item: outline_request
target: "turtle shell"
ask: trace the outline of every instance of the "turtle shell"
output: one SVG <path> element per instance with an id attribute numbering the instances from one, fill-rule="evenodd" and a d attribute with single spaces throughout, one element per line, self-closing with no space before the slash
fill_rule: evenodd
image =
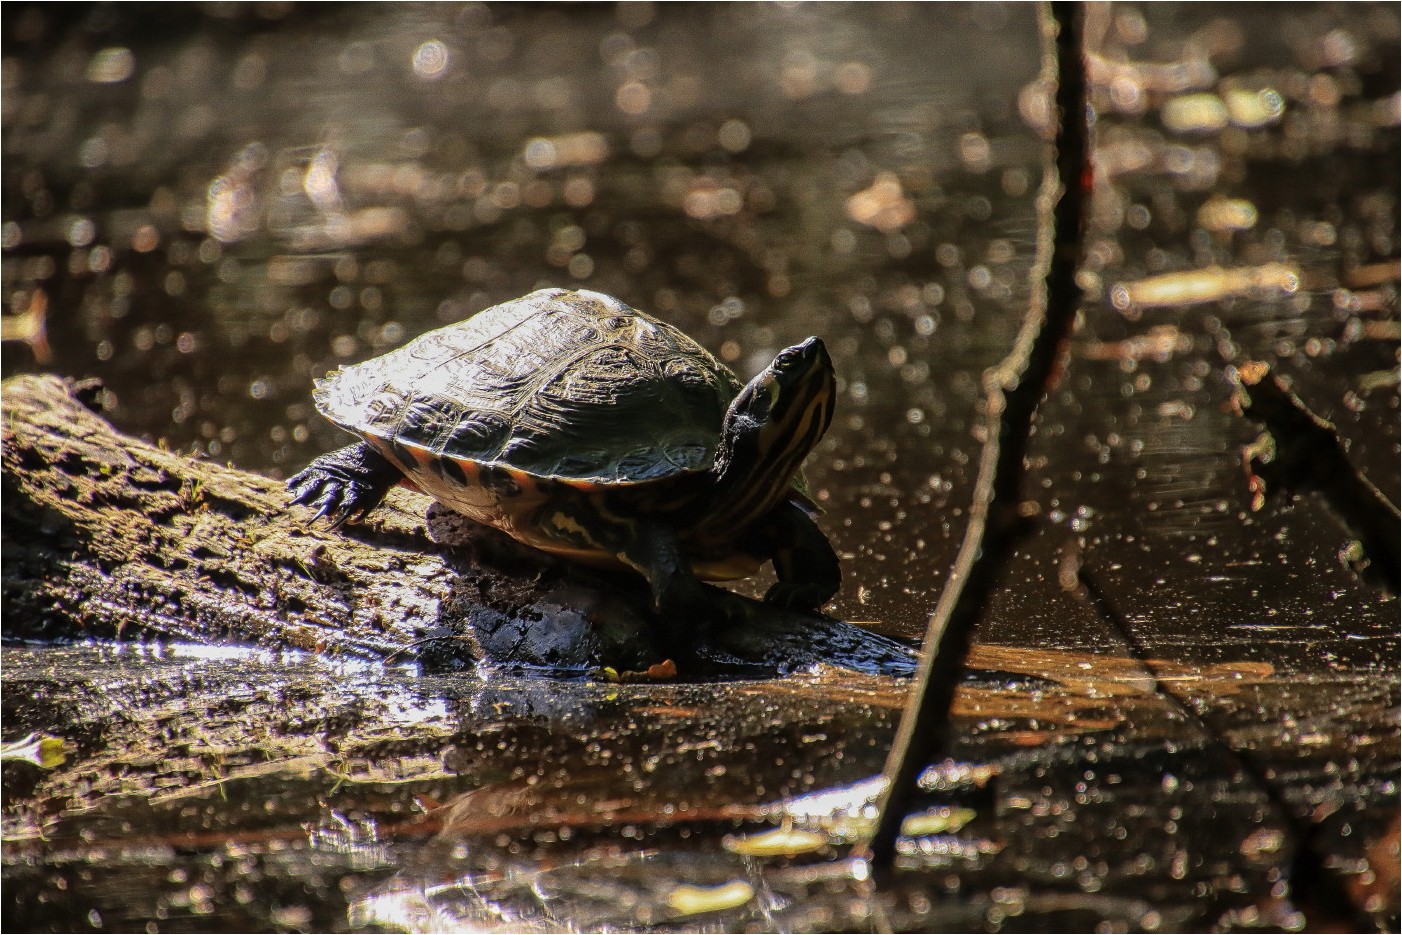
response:
<path id="1" fill-rule="evenodd" d="M 483 311 L 464 321 L 426 334 L 388 354 L 335 372 L 316 383 L 316 407 L 331 421 L 382 446 L 408 449 L 415 461 L 441 459 L 480 467 L 497 466 L 536 477 L 593 485 L 627 485 L 653 482 L 712 469 L 724 415 L 742 385 L 731 371 L 681 331 L 611 297 L 594 292 L 545 289 Z"/>

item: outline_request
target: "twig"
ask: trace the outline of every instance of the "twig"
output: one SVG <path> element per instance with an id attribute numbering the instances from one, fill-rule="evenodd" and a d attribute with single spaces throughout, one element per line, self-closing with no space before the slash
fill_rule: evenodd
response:
<path id="1" fill-rule="evenodd" d="M 1236 384 L 1235 405 L 1244 416 L 1263 425 L 1266 433 L 1242 453 L 1253 495 L 1253 509 L 1261 508 L 1271 487 L 1291 492 L 1318 490 L 1346 528 L 1357 537 L 1364 554 L 1352 562 L 1357 573 L 1398 595 L 1400 589 L 1402 522 L 1397 508 L 1352 462 L 1334 426 L 1308 408 L 1264 363 L 1248 362 L 1230 371 Z"/>
<path id="2" fill-rule="evenodd" d="M 1083 12 L 1078 2 L 1053 3 L 1043 13 L 1043 36 L 1055 40 L 1055 55 L 1044 42 L 1043 77 L 1048 84 L 1055 75 L 1057 104 L 1060 110 L 1055 169 L 1046 168 L 1038 199 L 1039 217 L 1052 216 L 1052 224 L 1040 226 L 1031 301 L 1014 345 L 1005 360 L 984 374 L 986 434 L 966 533 L 949 580 L 930 619 L 924 643 L 925 654 L 885 767 L 886 787 L 879 802 L 876 832 L 865 850 L 876 869 L 891 867 L 900 829 L 919 775 L 931 760 L 951 747 L 950 708 L 975 628 L 1016 543 L 1025 535 L 1040 507 L 1022 501 L 1024 458 L 1037 406 L 1056 379 L 1064 344 L 1071 334 L 1080 297 L 1075 277 L 1080 251 L 1084 195 L 1088 184 L 1085 73 L 1081 41 Z"/>

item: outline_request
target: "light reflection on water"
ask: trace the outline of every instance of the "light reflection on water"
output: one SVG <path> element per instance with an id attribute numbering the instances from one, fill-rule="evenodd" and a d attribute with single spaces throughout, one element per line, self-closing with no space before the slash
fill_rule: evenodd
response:
<path id="1" fill-rule="evenodd" d="M 920 894 L 894 909 L 832 858 L 868 824 L 882 750 L 860 738 L 899 707 L 902 685 L 834 670 L 766 682 L 688 686 L 620 686 L 464 677 L 424 679 L 408 670 L 258 651 L 210 658 L 178 648 L 102 685 L 109 705 L 146 713 L 109 731 L 106 751 L 85 755 L 43 780 L 48 795 L 69 801 L 64 817 L 44 830 L 52 852 L 126 854 L 110 868 L 135 878 L 178 859 L 159 842 L 226 841 L 263 873 L 301 878 L 329 859 L 356 921 L 410 919 L 410 929 L 594 930 L 601 926 L 690 926 L 676 911 L 676 889 L 745 882 L 754 898 L 694 918 L 778 930 L 829 928 L 821 919 L 894 911 L 907 927 L 966 925 L 970 905 L 982 914 L 1007 899 L 1049 919 L 1070 908 L 1032 892 L 963 897 L 953 906 Z M 1386 738 L 1389 689 L 1365 673 L 1311 679 L 1251 661 L 1204 667 L 1126 657 L 979 644 L 971 657 L 972 679 L 958 695 L 962 761 L 942 766 L 926 783 L 935 804 L 905 854 L 917 866 L 959 874 L 969 888 L 1048 865 L 1071 833 L 1095 835 L 1102 822 L 1139 821 L 1134 840 L 1156 856 L 1141 874 L 1208 839 L 1162 831 L 1162 796 L 1219 816 L 1214 841 L 1234 847 L 1211 741 L 1173 711 L 1156 685 L 1198 707 L 1237 713 L 1243 746 L 1288 742 L 1256 728 L 1254 711 L 1319 711 L 1296 729 L 1312 745 L 1305 773 L 1320 776 L 1354 737 Z M 5 649 L 6 672 L 28 673 L 11 687 L 25 697 L 83 697 L 94 671 L 126 670 L 129 648 Z M 719 845 L 724 833 L 752 838 L 767 829 L 803 831 L 831 842 L 752 857 Z M 1151 904 L 1115 896 L 1094 910 L 1116 916 L 1187 912 L 1165 894 Z M 1259 829 L 1259 802 L 1237 789 L 1235 805 L 1256 816 L 1240 825 L 1243 834 Z M 181 816 L 218 816 L 229 806 L 239 807 L 202 833 Z M 150 759 L 153 741 L 197 756 Z M 265 807 L 282 816 L 273 829 L 249 822 Z M 20 849 L 6 865 L 13 884 L 24 885 Z M 200 886 L 219 888 L 222 872 L 200 871 Z M 69 709 L 80 724 L 103 713 Z M 683 903 L 706 908 L 705 896 L 691 893 Z M 47 660 L 43 678 L 29 657 Z M 1326 709 L 1302 699 L 1334 699 Z M 838 766 L 818 775 L 812 763 Z"/>

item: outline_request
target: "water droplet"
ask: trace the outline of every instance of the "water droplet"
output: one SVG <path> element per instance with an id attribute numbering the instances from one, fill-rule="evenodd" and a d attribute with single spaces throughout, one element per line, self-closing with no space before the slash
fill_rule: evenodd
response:
<path id="1" fill-rule="evenodd" d="M 412 63 L 413 69 L 418 76 L 431 80 L 440 77 L 445 71 L 448 65 L 449 57 L 447 47 L 440 41 L 435 39 L 424 42 L 416 50 L 413 56 Z"/>

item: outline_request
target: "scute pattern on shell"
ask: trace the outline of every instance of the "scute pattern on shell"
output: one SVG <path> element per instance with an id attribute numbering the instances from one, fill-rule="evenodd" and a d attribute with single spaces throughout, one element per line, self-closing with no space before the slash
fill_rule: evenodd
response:
<path id="1" fill-rule="evenodd" d="M 316 384 L 316 405 L 331 421 L 357 434 L 383 438 L 445 458 L 508 466 L 534 475 L 604 483 L 639 483 L 712 468 L 725 410 L 742 386 L 732 372 L 679 330 L 613 298 L 595 292 L 548 289 L 488 309 L 460 323 L 433 331 L 386 355 L 338 370 Z"/>

